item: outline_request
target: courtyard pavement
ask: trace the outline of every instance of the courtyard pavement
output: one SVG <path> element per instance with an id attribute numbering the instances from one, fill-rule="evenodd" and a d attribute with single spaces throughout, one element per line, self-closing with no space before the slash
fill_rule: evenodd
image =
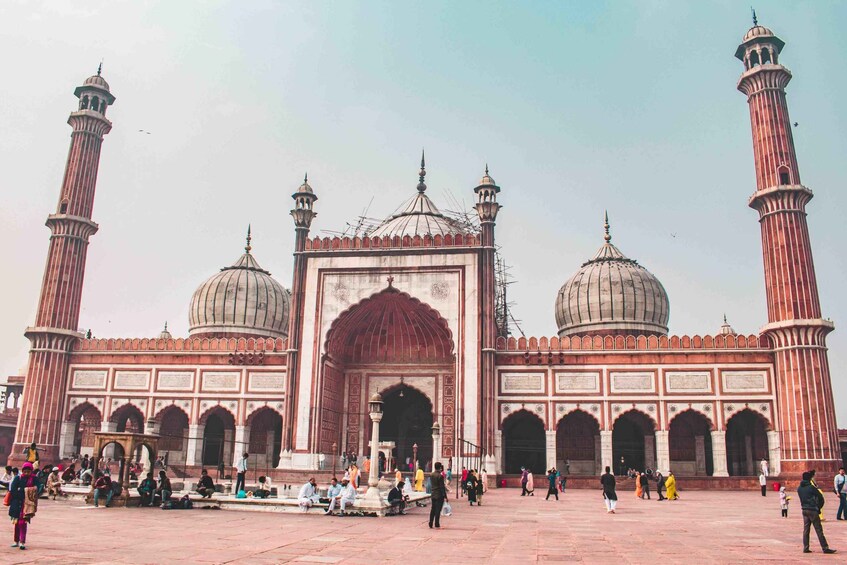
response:
<path id="1" fill-rule="evenodd" d="M 84 507 L 77 501 L 41 501 L 38 513 L 30 527 L 27 551 L 10 548 L 13 528 L 7 523 L 6 542 L 0 546 L 0 563 L 271 563 L 404 563 L 490 563 L 515 564 L 551 561 L 595 563 L 706 564 L 763 561 L 779 563 L 844 563 L 847 555 L 847 521 L 835 521 L 836 496 L 828 495 L 824 528 L 831 546 L 842 551 L 835 555 L 823 555 L 812 532 L 812 555 L 801 554 L 802 515 L 794 495 L 788 519 L 781 518 L 776 493 L 709 491 L 682 492 L 679 501 L 637 500 L 632 492 L 621 492 L 616 515 L 606 514 L 599 490 L 573 490 L 547 502 L 540 488 L 534 497 L 521 497 L 518 489 L 499 489 L 487 493 L 480 508 L 452 500 L 454 515 L 443 519 L 440 531 L 427 528 L 428 508 L 413 508 L 408 515 L 384 518 L 328 517 L 318 510 L 303 514 L 282 514 L 217 510 L 164 511 L 157 509 Z"/>

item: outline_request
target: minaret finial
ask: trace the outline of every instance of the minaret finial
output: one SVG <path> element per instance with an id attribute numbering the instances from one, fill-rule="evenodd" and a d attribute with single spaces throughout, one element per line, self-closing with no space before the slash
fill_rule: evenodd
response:
<path id="1" fill-rule="evenodd" d="M 424 149 L 422 149 L 421 166 L 419 173 L 419 183 L 417 186 L 417 190 L 422 194 L 426 189 L 426 185 L 424 181 L 426 175 L 425 166 L 425 154 Z"/>
<path id="2" fill-rule="evenodd" d="M 307 171 L 304 175 L 304 183 L 307 183 L 308 181 L 308 175 Z"/>
<path id="3" fill-rule="evenodd" d="M 751 6 L 752 17 L 753 25 L 756 26 L 758 25 L 758 22 L 756 13 L 755 9 Z"/>
<path id="4" fill-rule="evenodd" d="M 487 163 L 486 162 L 485 169 L 485 174 L 488 175 L 489 175 L 489 167 Z"/>
<path id="5" fill-rule="evenodd" d="M 725 313 L 724 312 L 723 318 L 724 324 L 725 324 L 729 323 L 727 321 L 727 317 Z"/>
<path id="6" fill-rule="evenodd" d="M 605 232 L 604 239 L 608 244 L 611 241 L 610 228 L 609 220 L 607 211 L 605 211 L 604 222 L 604 228 Z"/>
<path id="7" fill-rule="evenodd" d="M 169 322 L 165 321 L 164 326 L 164 331 L 167 332 L 168 330 L 168 323 Z"/>
<path id="8" fill-rule="evenodd" d="M 102 71 L 103 62 L 102 58 L 101 61 L 99 64 L 97 71 L 97 76 L 100 76 Z"/>
<path id="9" fill-rule="evenodd" d="M 251 224 L 248 224 L 248 227 L 246 241 L 245 252 L 249 254 L 250 253 L 252 249 L 251 244 Z"/>

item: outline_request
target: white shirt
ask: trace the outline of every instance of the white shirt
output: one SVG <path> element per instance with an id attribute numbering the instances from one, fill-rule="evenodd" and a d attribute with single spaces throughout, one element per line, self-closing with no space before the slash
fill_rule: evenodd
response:
<path id="1" fill-rule="evenodd" d="M 352 483 L 348 483 L 347 487 L 344 487 L 341 494 L 343 499 L 354 500 L 356 497 L 356 490 Z"/>
<path id="2" fill-rule="evenodd" d="M 764 474 L 760 474 L 759 479 L 761 487 L 762 486 L 766 486 L 767 482 L 766 477 Z"/>
<path id="3" fill-rule="evenodd" d="M 236 467 L 237 471 L 241 473 L 245 473 L 247 470 L 247 458 L 243 457 L 237 461 Z"/>
<path id="4" fill-rule="evenodd" d="M 308 482 L 302 486 L 299 493 L 298 498 L 301 499 L 312 499 L 317 498 L 315 486 Z"/>

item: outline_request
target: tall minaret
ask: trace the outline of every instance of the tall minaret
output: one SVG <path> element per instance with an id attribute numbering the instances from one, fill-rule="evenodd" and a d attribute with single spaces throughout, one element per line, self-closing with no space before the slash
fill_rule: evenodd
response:
<path id="1" fill-rule="evenodd" d="M 308 182 L 307 174 L 303 183 L 292 196 L 295 206 L 290 212 L 295 224 L 295 233 L 294 258 L 288 338 L 287 382 L 282 436 L 281 454 L 279 468 L 288 468 L 291 462 L 291 453 L 294 448 L 294 424 L 296 419 L 298 383 L 303 319 L 304 296 L 307 262 L 304 252 L 311 224 L 317 214 L 313 209 L 317 197 Z"/>
<path id="2" fill-rule="evenodd" d="M 781 453 L 781 471 L 792 474 L 815 468 L 819 470 L 837 468 L 840 456 L 825 336 L 834 329 L 833 323 L 822 318 L 805 210 L 806 205 L 812 197 L 812 192 L 801 184 L 785 91 L 793 74 L 778 62 L 785 44 L 772 31 L 758 24 L 754 14 L 754 26 L 746 33 L 735 57 L 744 62 L 745 70 L 738 83 L 738 90 L 747 95 L 750 109 L 757 188 L 748 204 L 759 212 L 760 219 L 769 323 L 762 328 L 762 333 L 768 337 L 774 350 L 778 407 L 779 449 L 770 451 Z"/>
<path id="3" fill-rule="evenodd" d="M 70 114 L 68 123 L 73 128 L 68 158 L 56 212 L 48 216 L 46 224 L 52 232 L 35 324 L 24 332 L 31 342 L 25 386 L 25 393 L 17 425 L 14 453 L 18 454 L 34 440 L 41 451 L 41 461 L 57 461 L 58 457 L 60 430 L 68 373 L 69 351 L 74 341 L 83 336 L 77 332 L 89 237 L 98 231 L 98 225 L 91 220 L 100 153 L 103 136 L 111 130 L 111 123 L 105 116 L 107 109 L 115 100 L 99 68 L 97 74 L 88 78 L 73 92 L 79 99 L 78 109 Z"/>
<path id="4" fill-rule="evenodd" d="M 479 271 L 481 338 L 481 389 L 479 410 L 481 415 L 481 446 L 486 456 L 485 467 L 489 469 L 495 468 L 493 457 L 495 453 L 495 434 L 497 426 L 495 348 L 497 333 L 495 314 L 495 242 L 494 231 L 496 219 L 501 205 L 496 201 L 500 188 L 489 174 L 487 165 L 478 186 L 473 189 L 477 197 L 477 202 L 474 207 L 478 214 L 481 226 L 481 266 Z"/>

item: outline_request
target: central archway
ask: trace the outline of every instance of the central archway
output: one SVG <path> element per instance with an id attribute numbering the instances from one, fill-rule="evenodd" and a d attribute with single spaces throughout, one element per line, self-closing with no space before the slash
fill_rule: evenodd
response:
<path id="1" fill-rule="evenodd" d="M 504 420 L 502 427 L 504 464 L 503 468 L 505 473 L 510 474 L 522 473 L 520 468 L 524 467 L 540 477 L 546 472 L 546 438 L 544 424 L 540 418 L 526 410 L 519 410 Z"/>
<path id="2" fill-rule="evenodd" d="M 394 454 L 397 467 L 404 471 L 409 471 L 414 463 L 415 452 L 421 467 L 425 469 L 432 456 L 432 434 L 433 416 L 432 403 L 424 394 L 409 386 L 398 386 L 383 396 L 383 417 L 380 428 L 380 442 L 391 441 L 396 445 Z"/>
<path id="3" fill-rule="evenodd" d="M 642 472 L 655 465 L 655 450 L 654 435 L 656 428 L 655 422 L 645 414 L 636 410 L 630 410 L 615 419 L 612 434 L 613 458 L 613 473 L 624 476 L 629 468 Z"/>
<path id="4" fill-rule="evenodd" d="M 317 453 L 331 454 L 335 443 L 337 451 L 367 456 L 370 426 L 367 405 L 368 396 L 378 391 L 384 396 L 384 412 L 380 434 L 380 441 L 393 441 L 397 443 L 395 454 L 399 467 L 413 457 L 413 445 L 418 445 L 417 461 L 425 468 L 433 461 L 454 455 L 456 421 L 455 382 L 456 366 L 452 334 L 445 319 L 432 307 L 392 286 L 393 281 L 389 278 L 389 286 L 343 311 L 331 325 L 326 335 L 315 425 L 314 448 Z M 440 453 L 432 453 L 432 426 L 436 420 L 442 426 Z"/>

